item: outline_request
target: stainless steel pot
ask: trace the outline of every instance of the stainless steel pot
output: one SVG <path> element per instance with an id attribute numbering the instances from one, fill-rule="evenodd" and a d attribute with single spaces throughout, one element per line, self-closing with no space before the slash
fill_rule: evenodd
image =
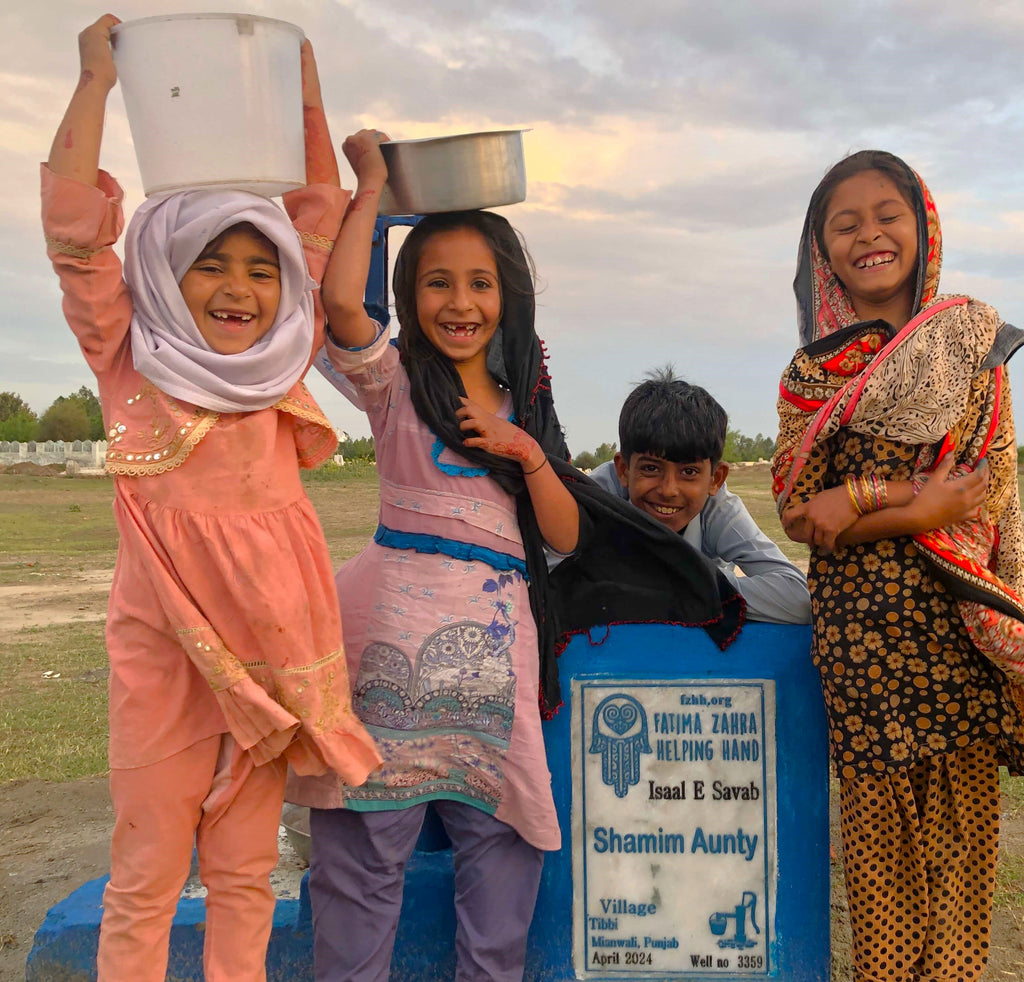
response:
<path id="1" fill-rule="evenodd" d="M 379 213 L 386 216 L 424 214 L 508 205 L 525 200 L 526 180 L 522 141 L 523 130 L 504 130 L 415 140 L 391 141 L 380 145 L 388 170 L 388 180 L 381 197 Z"/>

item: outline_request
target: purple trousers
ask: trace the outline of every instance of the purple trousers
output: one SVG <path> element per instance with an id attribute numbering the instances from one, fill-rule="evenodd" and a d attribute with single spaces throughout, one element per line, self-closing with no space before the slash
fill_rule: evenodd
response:
<path id="1" fill-rule="evenodd" d="M 316 982 L 387 982 L 402 900 L 405 867 L 419 835 L 427 807 L 426 803 L 391 811 L 357 812 L 345 809 L 311 809 L 311 860 L 309 882 L 314 928 L 314 962 Z M 543 852 L 526 842 L 512 827 L 468 804 L 438 799 L 432 802 L 452 842 L 455 876 L 457 982 L 520 982 L 523 976 L 527 935 L 534 909 L 543 862 Z"/>

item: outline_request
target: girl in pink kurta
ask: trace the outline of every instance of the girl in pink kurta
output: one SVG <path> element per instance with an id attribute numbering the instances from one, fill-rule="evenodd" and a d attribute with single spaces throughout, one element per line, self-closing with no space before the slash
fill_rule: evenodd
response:
<path id="1" fill-rule="evenodd" d="M 374 216 L 386 173 L 376 131 L 361 131 L 343 145 L 358 179 L 358 189 L 324 281 L 324 301 L 329 323 L 326 373 L 370 416 L 381 486 L 380 524 L 372 543 L 337 575 L 356 710 L 377 741 L 385 763 L 362 788 L 354 788 L 341 774 L 294 780 L 288 797 L 312 807 L 311 897 L 314 915 L 314 963 L 316 980 L 386 980 L 401 902 L 404 869 L 430 802 L 452 838 L 455 864 L 457 980 L 514 980 L 522 977 L 526 943 L 545 850 L 558 849 L 560 840 L 542 738 L 539 699 L 557 706 L 557 678 L 552 655 L 543 672 L 538 634 L 543 546 L 565 555 L 575 550 L 581 521 L 575 500 L 552 469 L 548 454 L 566 456 L 533 323 L 533 286 L 528 263 L 515 233 L 503 218 L 483 211 L 429 216 L 409 235 L 398 258 L 395 295 L 402 332 L 397 350 L 362 308 Z M 489 368 L 488 349 L 503 364 Z"/>
<path id="2" fill-rule="evenodd" d="M 66 316 L 98 381 L 108 439 L 107 468 L 115 477 L 115 511 L 120 537 L 106 632 L 110 662 L 110 765 L 115 824 L 98 959 L 100 980 L 163 980 L 170 926 L 195 842 L 208 895 L 204 964 L 207 980 L 262 980 L 274 902 L 270 881 L 287 763 L 304 775 L 332 770 L 357 787 L 380 761 L 372 740 L 353 714 L 329 554 L 317 519 L 300 483 L 298 468 L 315 466 L 333 453 L 337 438 L 301 380 L 322 339 L 310 275 L 321 275 L 349 196 L 339 190 L 310 49 L 303 49 L 309 186 L 288 196 L 289 220 L 272 201 L 240 192 L 187 192 L 149 198 L 129 227 L 124 275 L 112 248 L 122 228 L 121 188 L 97 166 L 104 107 L 114 76 L 107 15 L 80 35 L 82 75 L 43 170 L 43 221 L 51 259 L 60 278 Z"/>

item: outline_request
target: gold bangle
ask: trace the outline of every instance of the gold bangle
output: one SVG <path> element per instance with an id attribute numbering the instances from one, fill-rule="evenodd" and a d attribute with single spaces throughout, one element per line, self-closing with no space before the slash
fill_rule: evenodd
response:
<path id="1" fill-rule="evenodd" d="M 866 514 L 873 511 L 873 499 L 871 482 L 869 477 L 862 475 L 859 480 L 862 508 L 862 513 Z"/>
<path id="2" fill-rule="evenodd" d="M 851 477 L 846 478 L 846 487 L 852 504 L 859 517 L 864 514 L 858 501 L 854 487 L 855 478 Z"/>

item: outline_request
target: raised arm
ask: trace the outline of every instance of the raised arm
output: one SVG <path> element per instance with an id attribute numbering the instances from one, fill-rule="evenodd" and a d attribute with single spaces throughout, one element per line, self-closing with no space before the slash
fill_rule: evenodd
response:
<path id="1" fill-rule="evenodd" d="M 374 323 L 366 313 L 363 304 L 375 223 L 381 192 L 387 177 L 387 169 L 378 144 L 387 136 L 374 130 L 362 130 L 344 140 L 343 151 L 357 177 L 357 188 L 339 233 L 324 278 L 321 291 L 331 340 L 343 347 L 354 348 L 368 345 L 376 335 Z"/>
<path id="2" fill-rule="evenodd" d="M 283 203 L 302 242 L 310 276 L 319 286 L 336 240 L 344 212 L 351 196 L 349 192 L 341 189 L 337 164 L 322 100 L 316 62 L 311 43 L 305 40 L 301 47 L 301 59 L 306 185 L 283 195 Z M 320 290 L 313 291 L 316 330 L 312 342 L 311 359 L 323 348 L 325 320 Z"/>
<path id="3" fill-rule="evenodd" d="M 336 187 L 341 186 L 336 156 L 331 140 L 323 103 L 316 62 L 311 43 L 306 39 L 301 46 L 301 62 L 306 176 L 307 184 L 326 184 Z"/>
<path id="4" fill-rule="evenodd" d="M 78 84 L 56 133 L 48 159 L 48 166 L 55 174 L 72 178 L 93 186 L 97 185 L 100 149 L 107 96 L 116 81 L 116 72 L 112 58 L 110 29 L 121 21 L 112 14 L 106 14 L 79 34 L 80 75 Z"/>

